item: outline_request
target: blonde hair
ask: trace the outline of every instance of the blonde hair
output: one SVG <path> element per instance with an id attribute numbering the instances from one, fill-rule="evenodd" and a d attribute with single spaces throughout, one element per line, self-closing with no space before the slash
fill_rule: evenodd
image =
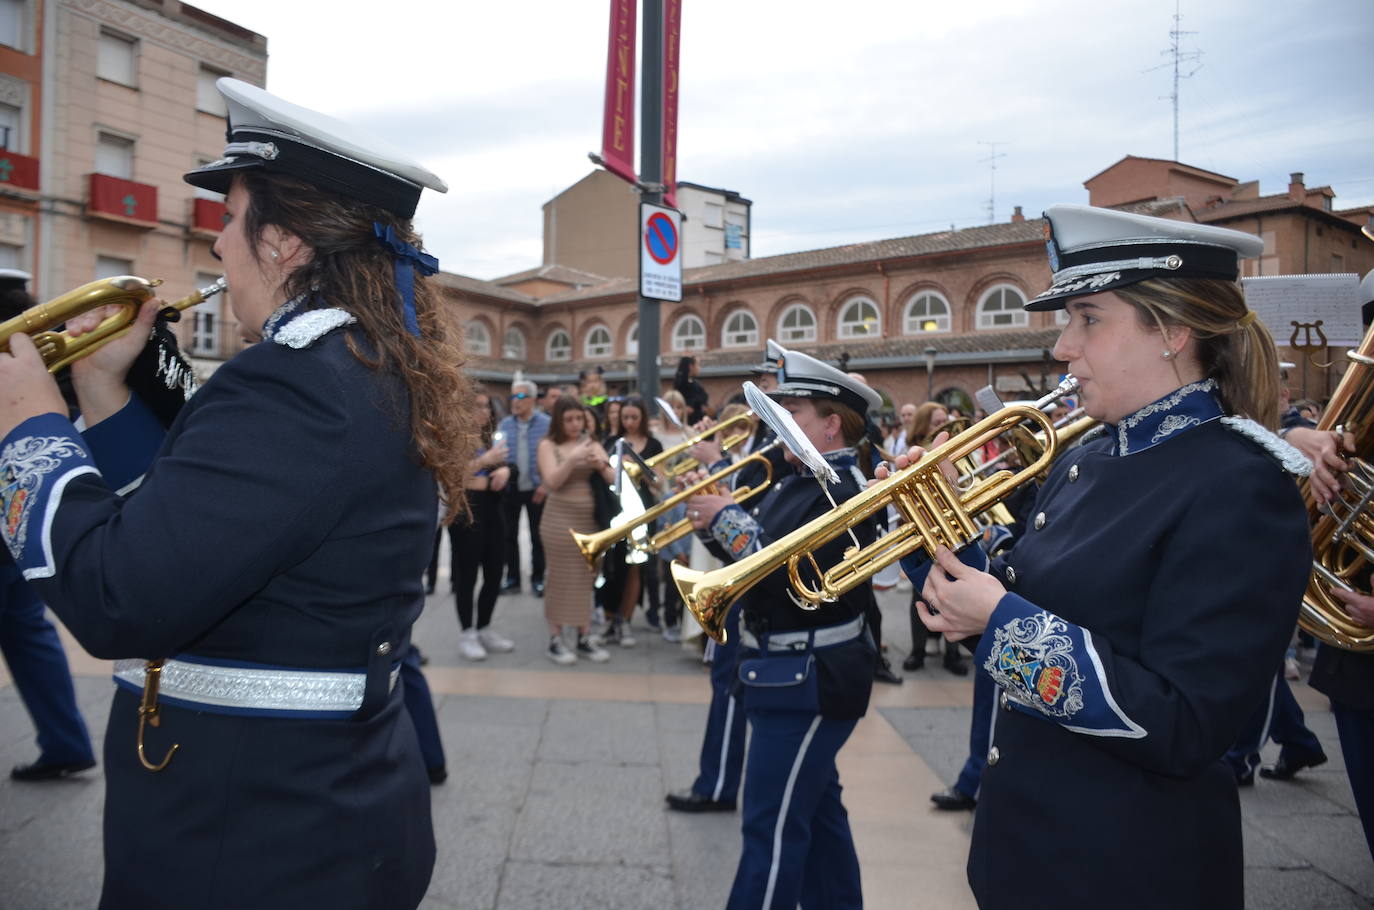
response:
<path id="1" fill-rule="evenodd" d="M 1116 296 L 1135 307 L 1143 326 L 1155 325 L 1163 336 L 1167 326 L 1190 328 L 1204 376 L 1216 381 L 1222 405 L 1228 413 L 1248 417 L 1269 428 L 1277 428 L 1279 416 L 1280 372 L 1276 348 L 1266 328 L 1257 320 L 1251 318 L 1246 326 L 1240 323 L 1248 311 L 1239 285 L 1221 280 L 1155 278 L 1114 290 Z"/>

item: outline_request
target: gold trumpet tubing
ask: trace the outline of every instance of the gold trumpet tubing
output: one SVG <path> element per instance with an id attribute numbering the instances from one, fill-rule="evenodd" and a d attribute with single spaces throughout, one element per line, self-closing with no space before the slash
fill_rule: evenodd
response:
<path id="1" fill-rule="evenodd" d="M 69 335 L 64 339 L 61 333 L 52 331 L 67 320 L 100 306 L 109 305 L 120 305 L 120 312 L 109 318 L 117 321 L 116 329 L 125 326 L 132 321 L 139 305 L 153 296 L 153 289 L 159 282 L 151 282 L 135 276 L 119 276 L 85 284 L 52 300 L 35 306 L 0 324 L 0 351 L 8 351 L 10 338 L 17 333 L 29 334 L 41 353 L 46 350 L 65 350 L 71 341 Z M 45 355 L 44 362 L 51 367 L 49 357 Z"/>
<path id="2" fill-rule="evenodd" d="M 747 427 L 751 418 L 752 412 L 732 417 L 696 434 L 652 457 L 645 461 L 645 466 L 658 471 L 660 465 L 666 466 L 663 472 L 670 479 L 700 467 L 696 460 L 686 455 L 694 445 L 737 424 L 743 424 Z M 750 432 L 746 430 L 743 434 L 727 438 L 722 444 L 722 452 L 727 451 L 749 437 Z M 641 479 L 642 470 L 637 463 L 630 468 L 632 476 L 638 483 Z M 680 456 L 687 456 L 678 461 L 673 461 Z"/>
<path id="3" fill-rule="evenodd" d="M 940 544 L 955 550 L 977 535 L 971 516 L 989 507 L 1048 466 L 1057 453 L 1053 424 L 1039 409 L 1016 405 L 999 411 L 926 454 L 921 460 L 858 493 L 840 505 L 745 558 L 715 571 L 699 572 L 675 564 L 671 571 L 684 601 L 710 637 L 724 642 L 724 615 L 732 602 L 784 565 L 795 598 L 810 608 L 838 597 L 867 580 L 890 563 L 922 548 L 930 556 Z M 941 472 L 940 463 L 962 457 L 1025 420 L 1032 420 L 1045 430 L 1048 443 L 1040 458 L 1018 473 L 1000 471 L 961 494 Z M 891 504 L 908 522 L 864 548 L 850 548 L 838 565 L 822 573 L 811 559 L 820 583 L 812 586 L 801 577 L 802 559 Z"/>
<path id="4" fill-rule="evenodd" d="M 574 531 L 569 531 L 590 568 L 595 568 L 596 560 L 608 549 L 639 527 L 649 524 L 692 496 L 712 487 L 757 458 L 766 461 L 763 457 L 763 450 L 725 468 L 681 490 L 651 507 L 632 520 L 591 534 L 584 534 Z M 746 489 L 745 495 L 752 495 L 752 491 Z"/>

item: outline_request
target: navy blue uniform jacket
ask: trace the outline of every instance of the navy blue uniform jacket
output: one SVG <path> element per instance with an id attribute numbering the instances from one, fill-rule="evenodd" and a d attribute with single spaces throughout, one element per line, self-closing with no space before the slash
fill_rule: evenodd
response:
<path id="1" fill-rule="evenodd" d="M 1305 458 L 1253 422 L 1224 418 L 1206 384 L 1197 384 L 1059 458 L 1039 495 L 1023 538 L 990 568 L 1007 588 L 975 652 L 977 665 L 1003 689 L 989 757 L 982 779 L 967 873 L 981 907 L 989 908 L 1242 908 L 1242 845 L 1236 781 L 1220 759 L 1266 691 L 1292 632 L 1310 561 L 1307 521 L 1296 484 L 1277 459 L 1300 471 Z"/>
<path id="2" fill-rule="evenodd" d="M 105 907 L 304 908 L 416 907 L 427 886 L 434 856 L 427 778 L 399 688 L 388 689 L 390 669 L 407 647 L 410 626 L 422 607 L 421 578 L 432 544 L 438 504 L 435 480 L 413 454 L 404 386 L 363 366 L 346 348 L 346 333 L 325 316 L 330 310 L 307 313 L 223 365 L 180 412 L 136 493 L 124 499 L 114 492 L 135 474 L 119 457 L 147 420 L 136 401 L 80 438 L 64 417 L 32 418 L 0 442 L 0 469 L 11 477 L 6 541 L 45 600 L 90 652 L 101 658 L 164 658 L 182 655 L 293 668 L 367 670 L 367 692 L 356 716 L 336 720 L 224 715 L 164 703 L 161 725 L 144 736 L 152 761 L 181 744 L 166 770 L 152 774 L 138 764 L 135 746 L 137 696 L 121 688 L 114 697 L 106 739 Z"/>

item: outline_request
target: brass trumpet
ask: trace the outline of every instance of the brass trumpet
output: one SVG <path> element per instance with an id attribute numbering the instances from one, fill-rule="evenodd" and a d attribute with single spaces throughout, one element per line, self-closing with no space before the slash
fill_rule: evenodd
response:
<path id="1" fill-rule="evenodd" d="M 709 636 L 723 643 L 725 616 L 732 602 L 779 568 L 786 567 L 792 595 L 801 607 L 813 609 L 868 581 L 884 567 L 922 548 L 931 557 L 940 544 L 956 551 L 980 534 L 973 517 L 1004 499 L 1020 485 L 1037 477 L 1054 459 L 1058 450 L 1053 423 L 1038 407 L 1012 406 L 998 411 L 928 453 L 919 461 L 862 491 L 839 506 L 744 559 L 716 570 L 701 573 L 676 564 L 671 571 L 684 601 Z M 942 461 L 956 461 L 1026 421 L 1037 424 L 1047 440 L 1043 453 L 1019 472 L 1000 471 L 961 490 L 940 471 Z M 864 548 L 850 547 L 839 564 L 823 571 L 812 554 L 819 547 L 891 505 L 905 522 Z M 801 576 L 802 560 L 808 562 L 818 582 L 813 586 Z M 1071 377 L 1059 385 L 1061 390 L 1077 388 Z"/>
<path id="2" fill-rule="evenodd" d="M 721 433 L 720 444 L 723 453 L 729 451 L 749 438 L 752 433 L 750 422 L 753 412 L 747 412 L 721 422 L 681 442 L 646 460 L 643 465 L 655 470 L 664 465 L 663 475 L 671 479 L 701 467 L 696 459 L 691 457 L 681 457 L 697 443 Z M 643 470 L 638 463 L 632 462 L 626 467 L 636 484 L 643 481 Z M 745 430 L 728 436 L 724 435 L 726 429 L 742 423 Z"/>
<path id="3" fill-rule="evenodd" d="M 756 486 L 743 486 L 732 491 L 732 499 L 738 503 L 766 488 L 772 481 L 772 466 L 766 456 L 767 452 L 781 443 L 774 442 L 743 459 L 677 492 L 631 519 L 598 532 L 585 534 L 570 530 L 571 535 L 590 568 L 595 569 L 597 559 L 607 550 L 639 528 L 654 521 L 691 497 L 714 487 L 748 464 L 759 462 L 765 466 L 764 481 Z M 645 552 L 656 553 L 692 531 L 691 520 L 685 517 L 639 544 L 631 537 L 631 545 Z"/>
<path id="4" fill-rule="evenodd" d="M 162 283 L 159 278 L 151 281 L 135 276 L 119 276 L 89 283 L 45 303 L 32 307 L 15 317 L 0 324 L 0 351 L 8 351 L 10 338 L 18 332 L 30 334 L 49 372 L 54 373 L 128 332 L 136 317 L 140 306 L 155 296 L 155 288 Z M 70 319 L 99 307 L 110 305 L 120 307 L 117 312 L 105 318 L 96 329 L 78 337 L 55 329 Z M 221 277 L 210 285 L 170 305 L 168 309 L 185 310 L 225 290 L 227 285 Z"/>

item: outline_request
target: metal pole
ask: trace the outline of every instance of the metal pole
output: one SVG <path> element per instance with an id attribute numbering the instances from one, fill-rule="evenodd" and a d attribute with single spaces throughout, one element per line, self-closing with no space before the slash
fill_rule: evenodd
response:
<path id="1" fill-rule="evenodd" d="M 642 202 L 662 204 L 662 193 L 657 190 L 662 180 L 662 92 L 663 0 L 644 0 L 642 23 L 642 66 L 640 180 L 643 185 L 640 196 Z M 638 301 L 638 385 L 650 417 L 657 411 L 654 399 L 660 392 L 659 364 L 660 346 L 660 301 L 641 296 Z M 637 255 L 641 255 L 640 221 L 637 211 L 635 222 Z"/>

